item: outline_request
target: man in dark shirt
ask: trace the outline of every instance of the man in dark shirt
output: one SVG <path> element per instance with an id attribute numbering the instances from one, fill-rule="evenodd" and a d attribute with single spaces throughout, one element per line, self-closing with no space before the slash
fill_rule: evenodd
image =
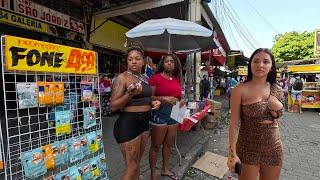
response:
<path id="1" fill-rule="evenodd" d="M 203 75 L 203 79 L 200 82 L 200 98 L 201 102 L 202 100 L 207 98 L 210 91 L 210 83 L 208 79 L 207 80 L 207 75 Z"/>

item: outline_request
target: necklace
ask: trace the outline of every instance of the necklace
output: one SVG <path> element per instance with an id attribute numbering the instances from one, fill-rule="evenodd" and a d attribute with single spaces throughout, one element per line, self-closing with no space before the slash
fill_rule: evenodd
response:
<path id="1" fill-rule="evenodd" d="M 143 82 L 147 84 L 148 84 L 147 80 L 145 79 L 147 79 L 145 75 L 144 74 L 140 74 L 138 75 L 131 73 L 133 72 L 127 71 L 126 72 L 126 73 L 134 77 L 139 80 L 139 83 Z"/>
<path id="2" fill-rule="evenodd" d="M 167 75 L 163 72 L 162 73 L 162 74 L 165 78 L 169 80 L 173 80 L 173 78 Z"/>

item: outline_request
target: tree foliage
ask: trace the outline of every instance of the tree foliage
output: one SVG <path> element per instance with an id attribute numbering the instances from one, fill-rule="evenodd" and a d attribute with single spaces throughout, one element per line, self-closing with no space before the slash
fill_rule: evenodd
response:
<path id="1" fill-rule="evenodd" d="M 277 62 L 287 61 L 292 60 L 304 59 L 313 57 L 314 36 L 314 32 L 305 32 L 307 31 L 300 33 L 301 32 L 292 31 L 294 32 L 289 32 L 282 34 L 275 35 L 274 42 L 272 49 L 273 55 L 274 55 Z"/>

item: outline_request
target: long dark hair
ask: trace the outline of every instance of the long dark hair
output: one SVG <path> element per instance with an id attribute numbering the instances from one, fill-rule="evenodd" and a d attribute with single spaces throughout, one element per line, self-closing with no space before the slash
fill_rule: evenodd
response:
<path id="1" fill-rule="evenodd" d="M 178 77 L 176 78 L 181 79 L 182 77 L 182 67 L 179 59 L 175 54 L 171 53 L 169 54 L 167 54 L 163 56 L 158 64 L 156 73 L 160 73 L 164 71 L 164 61 L 167 57 L 171 57 L 174 61 L 174 65 L 173 76 Z"/>
<path id="2" fill-rule="evenodd" d="M 270 71 L 267 76 L 267 80 L 265 80 L 271 84 L 269 85 L 272 85 L 276 83 L 276 65 L 274 57 L 270 49 L 266 48 L 260 48 L 256 50 L 255 50 L 251 56 L 249 60 L 248 69 L 248 74 L 247 78 L 245 82 L 247 82 L 251 81 L 253 76 L 251 68 L 251 64 L 253 59 L 255 55 L 261 52 L 263 52 L 271 56 L 272 66 Z"/>

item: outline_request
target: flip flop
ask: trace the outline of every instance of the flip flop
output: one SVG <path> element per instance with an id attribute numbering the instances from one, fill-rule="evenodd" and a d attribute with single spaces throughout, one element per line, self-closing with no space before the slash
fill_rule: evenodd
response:
<path id="1" fill-rule="evenodd" d="M 178 180 L 178 178 L 175 173 L 172 172 L 172 174 L 161 174 L 161 176 L 164 176 L 174 180 Z"/>

